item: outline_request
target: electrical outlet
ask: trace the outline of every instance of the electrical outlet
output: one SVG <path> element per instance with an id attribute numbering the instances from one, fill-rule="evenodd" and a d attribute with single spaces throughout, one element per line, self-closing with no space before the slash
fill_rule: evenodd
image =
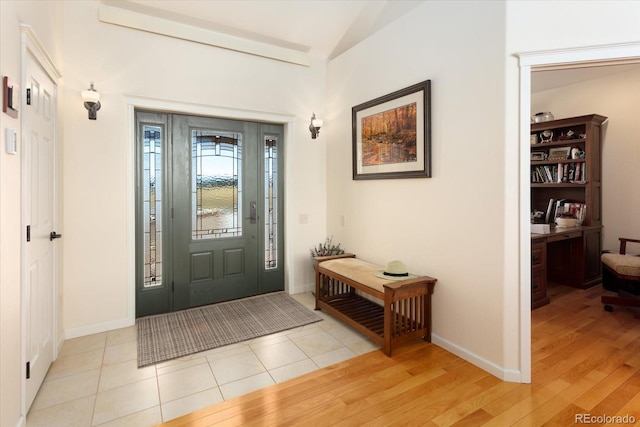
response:
<path id="1" fill-rule="evenodd" d="M 307 224 L 308 222 L 308 214 L 300 214 L 299 217 L 299 223 L 302 224 Z"/>

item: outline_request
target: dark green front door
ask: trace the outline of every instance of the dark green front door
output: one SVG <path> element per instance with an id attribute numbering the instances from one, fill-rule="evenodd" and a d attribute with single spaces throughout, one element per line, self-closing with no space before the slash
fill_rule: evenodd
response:
<path id="1" fill-rule="evenodd" d="M 137 266 L 136 312 L 140 316 L 182 309 L 284 289 L 282 202 L 283 187 L 281 174 L 283 133 L 282 126 L 239 121 L 170 114 L 160 114 L 137 112 L 138 129 Z"/>

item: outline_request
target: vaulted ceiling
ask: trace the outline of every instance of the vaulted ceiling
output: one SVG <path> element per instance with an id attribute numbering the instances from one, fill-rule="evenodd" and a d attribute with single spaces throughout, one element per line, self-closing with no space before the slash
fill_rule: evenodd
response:
<path id="1" fill-rule="evenodd" d="M 397 19 L 409 13 L 427 0 L 160 0 L 102 0 L 103 4 L 210 30 L 215 32 L 255 41 L 331 59 L 339 55 Z M 532 74 L 532 92 L 537 92 L 631 70 L 640 71 L 640 64 L 606 65 L 557 70 L 537 71 Z"/>
<path id="2" fill-rule="evenodd" d="M 203 28 L 222 33 L 329 58 L 334 58 L 377 31 L 422 4 L 424 0 L 270 0 L 161 0 L 103 0 L 104 4 Z"/>

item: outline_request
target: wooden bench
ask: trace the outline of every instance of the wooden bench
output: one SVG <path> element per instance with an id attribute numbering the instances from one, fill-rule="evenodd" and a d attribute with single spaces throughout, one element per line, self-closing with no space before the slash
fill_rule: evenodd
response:
<path id="1" fill-rule="evenodd" d="M 375 276 L 375 272 L 384 268 L 355 258 L 355 254 L 344 254 L 335 256 L 319 257 L 314 258 L 315 281 L 316 289 L 315 295 L 316 309 L 325 311 L 340 319 L 365 335 L 381 346 L 386 356 L 391 356 L 393 347 L 408 340 L 419 338 L 431 343 L 431 297 L 437 279 L 426 276 L 397 281 L 386 280 Z M 360 294 L 369 295 L 382 302 L 382 306 Z"/>

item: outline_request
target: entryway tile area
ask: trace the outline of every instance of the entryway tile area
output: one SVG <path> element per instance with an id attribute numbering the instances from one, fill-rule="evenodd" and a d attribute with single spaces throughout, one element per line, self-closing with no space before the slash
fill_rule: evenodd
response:
<path id="1" fill-rule="evenodd" d="M 377 345 L 347 326 L 322 312 L 317 311 L 324 321 L 295 329 L 137 369 L 136 330 L 135 326 L 65 341 L 58 357 L 51 367 L 27 417 L 27 427 L 48 426 L 80 427 L 89 426 L 152 426 L 200 409 L 307 373 L 377 349 Z M 310 309 L 314 308 L 314 297 L 310 292 L 291 296 Z"/>

